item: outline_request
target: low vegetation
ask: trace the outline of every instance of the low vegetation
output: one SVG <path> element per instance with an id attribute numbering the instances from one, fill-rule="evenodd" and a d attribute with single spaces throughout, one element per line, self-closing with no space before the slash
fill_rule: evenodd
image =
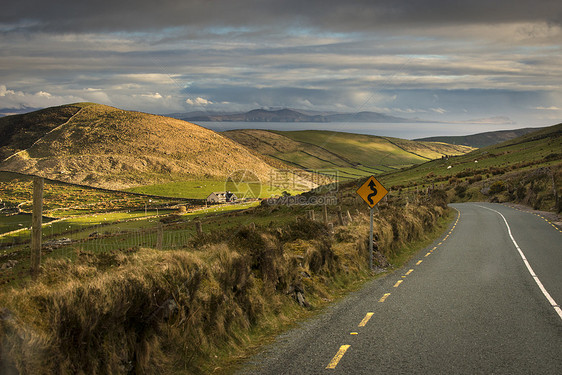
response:
<path id="1" fill-rule="evenodd" d="M 352 210 L 353 222 L 340 226 L 336 207 L 330 208 L 330 224 L 307 219 L 306 208 L 264 205 L 250 213 L 228 214 L 247 218 L 248 222 L 234 231 L 219 228 L 195 237 L 181 250 L 159 251 L 143 248 L 128 252 L 85 253 L 76 260 L 50 259 L 45 263 L 39 280 L 25 288 L 14 289 L 0 296 L 3 308 L 0 327 L 3 368 L 16 368 L 23 373 L 173 373 L 208 373 L 224 365 L 232 354 L 242 355 L 257 337 L 302 314 L 315 310 L 338 295 L 338 290 L 346 289 L 371 277 L 367 269 L 368 213 L 354 195 L 354 186 L 350 185 L 339 193 L 343 208 Z M 399 199 L 382 203 L 376 221 L 380 267 L 399 266 L 404 256 L 404 244 L 422 238 L 438 224 L 447 211 L 444 194 L 436 193 L 415 204 L 404 205 Z M 277 215 L 285 217 L 285 224 L 265 224 Z M 266 218 L 264 224 L 255 225 L 254 218 Z"/>

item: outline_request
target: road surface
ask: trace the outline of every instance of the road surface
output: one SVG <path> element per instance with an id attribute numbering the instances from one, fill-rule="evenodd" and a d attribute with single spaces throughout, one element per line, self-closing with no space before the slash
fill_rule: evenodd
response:
<path id="1" fill-rule="evenodd" d="M 527 374 L 562 374 L 562 311 L 554 305 L 562 303 L 562 232 L 546 220 L 534 214 L 497 204 L 483 203 L 451 204 L 458 212 L 458 217 L 443 237 L 410 261 L 406 266 L 394 273 L 373 281 L 318 317 L 279 337 L 274 344 L 248 362 L 238 374 Z"/>

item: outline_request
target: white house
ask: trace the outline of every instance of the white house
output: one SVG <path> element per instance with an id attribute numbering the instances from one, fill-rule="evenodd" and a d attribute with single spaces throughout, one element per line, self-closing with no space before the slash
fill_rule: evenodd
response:
<path id="1" fill-rule="evenodd" d="M 220 203 L 233 202 L 237 200 L 238 199 L 235 194 L 229 191 L 224 191 L 226 192 L 212 192 L 205 200 L 209 203 Z"/>

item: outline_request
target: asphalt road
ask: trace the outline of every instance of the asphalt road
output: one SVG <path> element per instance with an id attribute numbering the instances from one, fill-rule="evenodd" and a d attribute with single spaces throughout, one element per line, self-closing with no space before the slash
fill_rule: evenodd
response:
<path id="1" fill-rule="evenodd" d="M 562 319 L 551 301 L 562 304 L 562 232 L 541 217 L 498 204 L 480 203 L 452 204 L 460 212 L 457 219 L 441 239 L 417 255 L 401 270 L 371 282 L 318 317 L 279 337 L 274 344 L 248 362 L 239 374 L 526 374 L 562 374 Z M 529 271 L 515 243 L 550 297 L 549 301 Z M 512 238 L 503 217 L 508 223 Z"/>

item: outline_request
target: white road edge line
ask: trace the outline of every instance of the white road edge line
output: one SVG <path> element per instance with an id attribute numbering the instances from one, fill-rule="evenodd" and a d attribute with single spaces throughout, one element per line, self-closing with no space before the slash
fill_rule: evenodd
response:
<path id="1" fill-rule="evenodd" d="M 539 287 L 542 292 L 562 320 L 562 310 L 560 307 L 547 291 L 538 277 L 535 273 L 530 264 L 526 258 L 523 252 L 518 245 L 513 236 L 509 225 L 504 215 L 497 211 L 493 209 L 484 206 L 476 205 L 477 206 L 494 212 L 500 215 L 504 221 L 506 225 L 509 235 L 512 241 L 519 253 L 529 272 Z"/>

